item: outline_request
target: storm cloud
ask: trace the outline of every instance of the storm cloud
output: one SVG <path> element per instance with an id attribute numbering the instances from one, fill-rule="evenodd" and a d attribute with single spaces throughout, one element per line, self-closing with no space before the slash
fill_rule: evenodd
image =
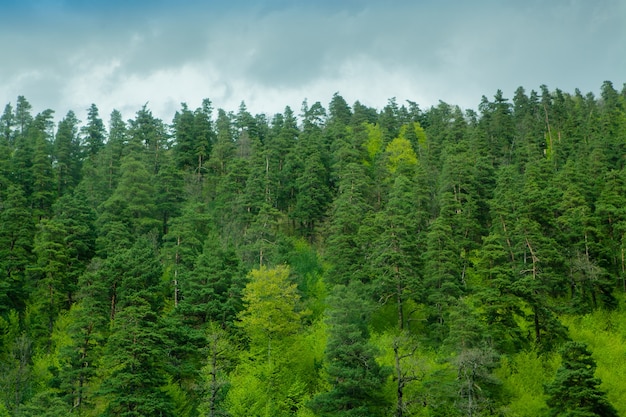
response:
<path id="1" fill-rule="evenodd" d="M 302 100 L 328 102 L 337 91 L 350 103 L 356 100 L 379 109 L 391 98 L 416 101 L 423 109 L 441 100 L 467 108 L 476 107 L 482 95 L 491 96 L 500 88 L 510 98 L 518 85 L 530 90 L 544 84 L 567 91 L 597 92 L 605 79 L 621 87 L 626 73 L 626 5 L 620 0 L 579 1 L 569 0 L 515 2 L 488 0 L 469 2 L 447 0 L 312 2 L 284 1 L 184 2 L 140 0 L 135 2 L 31 1 L 15 6 L 0 5 L 0 44 L 3 58 L 0 67 L 0 97 L 5 103 L 14 102 L 18 94 L 26 96 L 36 110 L 52 108 L 59 114 L 71 109 L 80 115 L 92 102 L 97 104 L 104 118 L 115 107 L 129 119 L 146 101 L 155 114 L 168 122 L 183 101 L 197 107 L 203 98 L 210 98 L 215 106 L 235 111 L 242 100 L 252 112 L 280 113 L 287 104 L 298 111 Z"/>

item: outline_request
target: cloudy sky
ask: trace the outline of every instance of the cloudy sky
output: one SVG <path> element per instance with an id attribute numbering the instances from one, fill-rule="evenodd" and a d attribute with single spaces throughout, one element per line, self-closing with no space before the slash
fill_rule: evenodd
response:
<path id="1" fill-rule="evenodd" d="M 298 113 L 304 99 L 326 105 L 336 91 L 350 103 L 357 101 L 381 109 L 392 96 L 400 103 L 408 99 L 426 109 L 440 100 L 466 108 L 475 108 L 483 95 L 491 98 L 498 88 L 509 98 L 517 87 L 538 90 L 541 84 L 571 92 L 576 88 L 597 94 L 603 81 L 610 79 L 619 90 L 626 81 L 626 0 L 317 0 L 202 0 L 107 0 L 0 0 L 0 105 L 15 103 L 17 95 L 24 95 L 38 112 L 49 107 L 61 118 L 70 108 L 83 120 L 90 103 L 96 103 L 105 121 L 114 107 L 130 119 L 145 102 L 154 114 L 168 123 L 183 101 L 193 108 L 200 106 L 202 98 L 210 98 L 214 106 L 235 111 L 243 100 L 252 113 L 275 114 L 289 105 Z"/>

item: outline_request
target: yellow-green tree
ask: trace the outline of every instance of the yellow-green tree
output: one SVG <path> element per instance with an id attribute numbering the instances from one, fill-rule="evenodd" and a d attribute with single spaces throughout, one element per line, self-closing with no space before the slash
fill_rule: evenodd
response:
<path id="1" fill-rule="evenodd" d="M 253 270 L 249 273 L 249 281 L 243 292 L 243 300 L 246 306 L 239 316 L 240 320 L 239 325 L 250 339 L 253 346 L 267 346 L 267 354 L 270 361 L 272 352 L 272 341 L 283 338 L 296 333 L 300 329 L 302 317 L 307 313 L 298 309 L 300 298 L 296 284 L 289 281 L 289 266 L 282 265 L 274 268 L 261 267 Z"/>
<path id="2" fill-rule="evenodd" d="M 263 266 L 250 272 L 249 281 L 244 290 L 243 300 L 247 307 L 240 313 L 240 326 L 250 340 L 250 350 L 242 353 L 237 369 L 231 375 L 232 386 L 227 395 L 226 404 L 231 414 L 236 415 L 272 417 L 297 415 L 298 410 L 304 410 L 304 403 L 313 390 L 314 381 L 307 381 L 314 370 L 305 364 L 315 362 L 307 356 L 310 344 L 304 349 L 294 349 L 295 346 L 302 346 L 306 341 L 301 335 L 301 320 L 308 313 L 300 309 L 300 297 L 296 285 L 290 281 L 288 266 L 283 265 L 269 269 Z"/>

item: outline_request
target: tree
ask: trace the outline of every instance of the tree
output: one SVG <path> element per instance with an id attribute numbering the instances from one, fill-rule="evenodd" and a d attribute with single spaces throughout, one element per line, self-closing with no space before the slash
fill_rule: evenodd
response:
<path id="1" fill-rule="evenodd" d="M 424 207 L 420 203 L 415 192 L 416 186 L 415 182 L 403 175 L 397 175 L 390 192 L 389 200 L 382 211 L 373 216 L 371 223 L 366 221 L 359 231 L 362 240 L 372 242 L 367 250 L 367 258 L 371 266 L 371 273 L 376 295 L 381 303 L 386 303 L 389 299 L 396 303 L 398 316 L 398 330 L 403 330 L 407 323 L 405 303 L 409 300 L 417 298 L 421 286 L 420 265 L 420 246 L 424 239 L 427 217 Z"/>
<path id="2" fill-rule="evenodd" d="M 33 119 L 31 114 L 32 106 L 24 96 L 18 96 L 17 99 L 15 111 L 15 120 L 19 135 L 24 135 Z"/>
<path id="3" fill-rule="evenodd" d="M 52 332 L 53 323 L 60 311 L 69 309 L 75 300 L 75 294 L 78 290 L 78 281 L 94 254 L 95 246 L 94 214 L 86 205 L 83 199 L 77 196 L 67 194 L 57 200 L 53 206 L 54 216 L 49 219 L 42 219 L 38 226 L 38 231 L 35 237 L 33 251 L 37 256 L 37 263 L 30 268 L 32 274 L 38 278 L 32 297 L 32 305 L 45 319 L 47 329 L 44 334 L 49 337 Z"/>
<path id="4" fill-rule="evenodd" d="M 31 188 L 30 199 L 36 218 L 40 219 L 49 216 L 51 207 L 55 198 L 56 190 L 51 153 L 52 154 L 53 129 L 54 125 L 53 118 L 53 111 L 49 109 L 42 112 L 36 116 L 28 131 L 28 138 L 32 145 L 32 150 L 30 170 Z"/>
<path id="5" fill-rule="evenodd" d="M 162 224 L 158 219 L 154 178 L 148 171 L 145 164 L 141 161 L 138 154 L 133 153 L 124 157 L 120 168 L 122 173 L 119 183 L 111 196 L 100 206 L 101 214 L 97 221 L 99 228 L 99 241 L 101 253 L 113 252 L 117 248 L 127 245 L 124 241 L 131 242 L 138 236 L 153 231 L 157 231 Z"/>
<path id="6" fill-rule="evenodd" d="M 78 133 L 78 120 L 73 112 L 69 111 L 63 120 L 59 123 L 53 146 L 53 164 L 56 176 L 57 192 L 59 196 L 63 195 L 70 191 L 77 185 L 80 180 L 80 174 L 82 163 L 80 143 Z"/>
<path id="7" fill-rule="evenodd" d="M 241 309 L 241 295 L 244 285 L 244 275 L 238 258 L 232 248 L 224 248 L 221 243 L 216 233 L 210 233 L 204 243 L 203 251 L 196 257 L 193 270 L 181 275 L 179 279 L 180 298 L 179 311 L 188 325 L 201 328 L 212 322 L 219 324 L 223 328 L 230 327 Z"/>
<path id="8" fill-rule="evenodd" d="M 4 146 L 11 147 L 14 145 L 16 120 L 15 115 L 13 112 L 13 108 L 10 103 L 5 106 L 3 114 L 0 117 L 0 142 Z"/>
<path id="9" fill-rule="evenodd" d="M 26 276 L 26 271 L 29 265 L 33 262 L 34 258 L 32 250 L 34 242 L 35 226 L 28 204 L 21 187 L 11 184 L 8 189 L 0 211 L 0 252 L 0 297 L 2 308 L 1 313 L 6 314 L 11 308 L 22 312 L 31 289 L 27 283 Z"/>
<path id="10" fill-rule="evenodd" d="M 14 310 L 7 315 L 7 320 L 0 317 L 1 340 L 2 342 L 0 353 L 0 394 L 3 402 L 12 413 L 16 416 L 19 405 L 32 396 L 34 390 L 33 385 L 34 381 L 33 372 L 31 367 L 33 352 L 31 339 L 20 328 L 18 313 Z"/>
<path id="11" fill-rule="evenodd" d="M 322 162 L 319 152 L 314 152 L 305 161 L 302 175 L 296 179 L 296 202 L 292 216 L 299 220 L 304 227 L 307 235 L 312 236 L 316 225 L 325 215 L 327 206 L 332 198 L 328 186 L 328 174 Z"/>
<path id="12" fill-rule="evenodd" d="M 376 362 L 376 349 L 369 343 L 368 320 L 372 310 L 372 304 L 368 300 L 364 285 L 356 280 L 347 286 L 336 285 L 333 290 L 333 295 L 329 302 L 328 320 L 329 332 L 325 356 L 326 362 L 326 369 L 330 391 L 318 393 L 309 406 L 319 415 L 325 417 L 338 416 L 371 417 L 387 415 L 389 405 L 382 395 L 382 388 L 388 372 Z"/>
<path id="13" fill-rule="evenodd" d="M 369 185 L 368 179 L 365 174 L 363 166 L 355 163 L 351 163 L 346 166 L 339 183 L 339 193 L 333 203 L 330 216 L 329 235 L 327 239 L 328 260 L 332 263 L 332 268 L 329 274 L 329 283 L 346 285 L 353 280 L 364 279 L 361 264 L 364 257 L 358 235 L 359 228 L 372 208 L 367 200 Z"/>
<path id="14" fill-rule="evenodd" d="M 203 173 L 203 165 L 210 155 L 214 140 L 214 133 L 211 119 L 213 111 L 210 100 L 204 99 L 201 107 L 192 112 L 188 107 L 186 103 L 182 103 L 182 108 L 180 112 L 176 112 L 173 122 L 173 126 L 175 142 L 173 147 L 176 163 L 179 168 L 188 170 L 192 170 L 200 177 Z"/>
<path id="15" fill-rule="evenodd" d="M 95 104 L 91 104 L 88 110 L 87 121 L 86 125 L 80 130 L 83 135 L 83 144 L 85 156 L 89 159 L 93 159 L 100 151 L 104 147 L 104 143 L 106 138 L 106 133 L 103 121 L 99 116 L 99 110 Z"/>
<path id="16" fill-rule="evenodd" d="M 129 135 L 128 152 L 131 153 L 135 152 L 142 153 L 146 167 L 151 174 L 158 174 L 161 164 L 161 157 L 166 148 L 166 138 L 165 127 L 163 123 L 160 119 L 154 117 L 146 104 L 137 112 L 134 120 L 129 120 L 129 127 L 128 131 Z"/>
<path id="17" fill-rule="evenodd" d="M 234 353 L 234 347 L 227 332 L 218 325 L 212 324 L 207 329 L 208 353 L 207 364 L 203 367 L 201 376 L 206 395 L 198 410 L 208 417 L 226 417 L 228 415 L 223 406 L 223 401 L 229 385 L 227 377 L 227 372 L 232 365 Z"/>
<path id="18" fill-rule="evenodd" d="M 250 272 L 250 281 L 246 286 L 243 293 L 244 308 L 239 315 L 240 320 L 238 324 L 250 341 L 250 350 L 241 355 L 241 362 L 232 377 L 245 382 L 246 389 L 242 391 L 238 383 L 233 380 L 233 387 L 229 394 L 230 408 L 238 415 L 241 411 L 241 403 L 248 403 L 244 408 L 246 415 L 257 416 L 273 415 L 278 416 L 285 416 L 295 412 L 284 404 L 286 395 L 295 396 L 298 401 L 303 394 L 291 391 L 300 388 L 297 383 L 298 378 L 293 375 L 295 368 L 289 371 L 291 357 L 286 355 L 290 349 L 302 327 L 303 318 L 308 315 L 308 311 L 301 309 L 300 297 L 296 284 L 291 282 L 289 275 L 289 267 L 284 265 L 269 269 L 263 266 Z"/>
<path id="19" fill-rule="evenodd" d="M 166 383 L 165 365 L 166 345 L 159 319 L 159 314 L 163 303 L 160 282 L 162 270 L 150 241 L 141 237 L 131 248 L 116 255 L 112 262 L 122 274 L 116 294 L 118 300 L 115 304 L 115 313 L 102 361 L 104 382 L 101 388 L 101 394 L 108 400 L 104 416 L 173 416 L 171 399 L 163 390 Z"/>
<path id="20" fill-rule="evenodd" d="M 59 398 L 54 391 L 49 390 L 38 393 L 27 402 L 19 407 L 19 410 L 16 416 L 21 417 L 63 417 L 70 414 L 70 407 Z"/>
<path id="21" fill-rule="evenodd" d="M 295 333 L 300 329 L 302 319 L 308 312 L 299 310 L 299 302 L 300 298 L 296 284 L 289 281 L 289 268 L 285 266 L 279 266 L 269 269 L 263 265 L 259 269 L 255 269 L 250 272 L 249 277 L 250 281 L 243 290 L 243 301 L 246 307 L 239 315 L 240 320 L 238 324 L 245 332 L 251 340 L 253 345 L 266 351 L 268 362 L 272 361 L 272 343 Z"/>
<path id="22" fill-rule="evenodd" d="M 128 301 L 132 304 L 125 307 L 117 314 L 112 326 L 112 332 L 108 340 L 105 354 L 103 358 L 103 366 L 106 371 L 101 393 L 107 400 L 107 407 L 103 415 L 124 417 L 139 416 L 173 416 L 171 398 L 163 391 L 166 381 L 164 372 L 165 342 L 159 330 L 157 313 L 153 311 L 148 302 L 140 297 L 133 296 Z"/>
<path id="23" fill-rule="evenodd" d="M 561 350 L 562 360 L 562 365 L 557 371 L 554 381 L 545 387 L 548 395 L 547 403 L 550 408 L 549 416 L 554 417 L 585 417 L 590 416 L 617 417 L 618 413 L 608 401 L 604 392 L 598 387 L 602 381 L 595 377 L 596 363 L 585 344 L 580 342 L 567 342 Z"/>

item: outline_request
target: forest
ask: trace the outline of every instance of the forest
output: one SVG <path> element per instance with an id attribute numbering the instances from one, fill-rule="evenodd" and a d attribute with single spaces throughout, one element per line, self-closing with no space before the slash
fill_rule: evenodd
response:
<path id="1" fill-rule="evenodd" d="M 510 100 L 499 89 L 491 99 L 483 95 L 475 111 L 442 102 L 423 110 L 417 103 L 390 100 L 378 110 L 356 102 L 351 105 L 337 92 L 326 105 L 304 101 L 298 115 L 288 105 L 280 115 L 251 114 L 243 102 L 237 110 L 214 109 L 208 98 L 195 108 L 182 103 L 170 122 L 158 119 L 145 105 L 128 121 L 115 109 L 104 122 L 95 103 L 80 117 L 72 111 L 57 119 L 51 108 L 36 114 L 25 96 L 6 105 L 0 119 L 0 417 L 113 416 L 247 417 L 508 416 L 626 416 L 626 84 L 620 92 L 607 80 L 596 94 L 539 87 L 536 92 L 518 88 Z"/>

